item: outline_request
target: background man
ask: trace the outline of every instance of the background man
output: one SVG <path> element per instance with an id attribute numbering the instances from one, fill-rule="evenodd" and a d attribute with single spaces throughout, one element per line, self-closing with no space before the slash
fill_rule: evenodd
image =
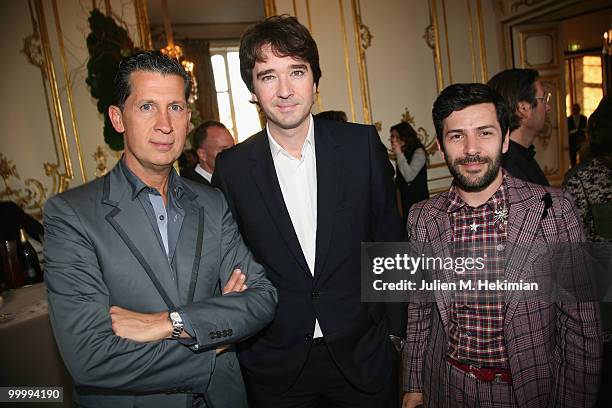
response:
<path id="1" fill-rule="evenodd" d="M 581 108 L 580 104 L 576 103 L 572 105 L 571 112 L 573 113 L 567 118 L 569 142 L 569 149 L 571 165 L 575 166 L 577 162 L 577 156 L 582 144 L 585 140 L 585 131 L 587 124 L 587 117 L 581 114 Z"/>
<path id="2" fill-rule="evenodd" d="M 273 318 L 276 292 L 244 244 L 221 192 L 178 177 L 171 167 L 183 149 L 190 115 L 187 104 L 190 86 L 189 77 L 180 64 L 158 52 L 141 52 L 120 63 L 116 79 L 117 105 L 110 107 L 108 112 L 115 130 L 124 133 L 125 153 L 115 168 L 104 177 L 49 199 L 44 210 L 46 278 L 51 324 L 62 356 L 77 385 L 76 401 L 83 406 L 115 408 L 121 406 L 178 407 L 207 405 L 218 407 L 247 407 L 244 387 L 234 352 L 223 348 L 256 333 Z"/>
<path id="3" fill-rule="evenodd" d="M 211 181 L 215 168 L 215 163 L 217 155 L 224 150 L 234 146 L 234 140 L 232 136 L 225 126 L 220 122 L 211 120 L 203 123 L 194 130 L 193 137 L 193 147 L 196 151 L 198 158 L 198 162 L 194 168 L 187 169 L 182 176 L 194 181 L 200 182 L 209 185 Z"/>
<path id="4" fill-rule="evenodd" d="M 493 292 L 486 302 L 462 302 L 460 295 L 437 291 L 433 303 L 409 303 L 406 347 L 404 351 L 404 408 L 411 408 L 423 404 L 427 407 L 514 407 L 593 406 L 597 392 L 601 360 L 601 336 L 597 307 L 592 303 L 563 303 L 538 299 L 508 302 L 513 292 Z M 434 248 L 451 244 L 472 246 L 489 254 L 482 272 L 490 277 L 517 282 L 527 274 L 527 267 L 509 269 L 506 257 L 508 245 L 517 244 L 527 248 L 535 243 L 585 242 L 582 228 L 572 201 L 558 190 L 524 182 L 501 170 L 501 155 L 507 150 L 510 115 L 502 98 L 488 86 L 480 84 L 455 84 L 445 89 L 434 103 L 433 116 L 438 145 L 454 179 L 449 191 L 412 207 L 408 221 L 410 241 L 432 243 Z"/>
<path id="5" fill-rule="evenodd" d="M 405 234 L 396 207 L 392 165 L 374 127 L 313 118 L 310 112 L 321 75 L 316 44 L 306 28 L 293 17 L 270 17 L 246 31 L 241 41 L 240 56 L 242 78 L 267 119 L 267 128 L 219 156 L 213 182 L 223 190 L 247 243 L 279 291 L 276 319 L 263 332 L 244 343 L 239 354 L 252 407 L 394 407 L 397 400 L 396 354 L 388 335 L 403 333 L 401 314 L 406 310 L 398 305 L 387 310 L 383 304 L 369 304 L 360 302 L 360 242 L 365 241 L 400 241 Z"/>
<path id="6" fill-rule="evenodd" d="M 525 181 L 547 186 L 549 182 L 534 157 L 535 151 L 533 144 L 535 138 L 546 126 L 546 116 L 550 109 L 549 101 L 550 93 L 545 90 L 539 78 L 538 72 L 532 69 L 508 69 L 497 74 L 489 80 L 488 85 L 498 92 L 506 101 L 513 114 L 513 119 L 510 125 L 510 140 L 508 149 L 503 156 L 503 168 L 513 176 Z"/>

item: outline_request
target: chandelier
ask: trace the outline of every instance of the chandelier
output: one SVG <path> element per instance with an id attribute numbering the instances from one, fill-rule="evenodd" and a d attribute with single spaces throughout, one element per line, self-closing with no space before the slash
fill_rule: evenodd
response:
<path id="1" fill-rule="evenodd" d="M 188 102 L 190 104 L 194 103 L 198 97 L 198 90 L 197 81 L 194 72 L 195 64 L 184 57 L 182 47 L 179 45 L 174 43 L 173 33 L 166 0 L 161 0 L 162 10 L 164 21 L 165 30 L 167 42 L 167 46 L 160 50 L 162 53 L 180 62 L 183 67 L 190 77 L 191 85 L 190 96 Z"/>

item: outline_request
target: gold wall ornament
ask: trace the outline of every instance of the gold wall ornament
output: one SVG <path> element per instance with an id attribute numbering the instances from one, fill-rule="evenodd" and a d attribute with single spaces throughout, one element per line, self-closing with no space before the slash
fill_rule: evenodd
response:
<path id="1" fill-rule="evenodd" d="M 378 132 L 381 132 L 382 130 L 382 121 L 378 121 L 374 123 L 374 125 Z"/>
<path id="2" fill-rule="evenodd" d="M 108 155 L 106 150 L 102 145 L 97 145 L 96 149 L 92 155 L 96 163 L 96 167 L 95 176 L 98 177 L 104 176 L 108 171 L 107 165 Z"/>
<path id="3" fill-rule="evenodd" d="M 361 45 L 364 50 L 370 47 L 374 36 L 372 35 L 368 26 L 362 23 L 360 25 L 360 31 Z"/>
<path id="4" fill-rule="evenodd" d="M 512 13 L 516 13 L 519 9 L 519 8 L 526 7 L 531 7 L 534 5 L 547 1 L 548 0 L 520 0 L 513 2 L 510 7 L 510 9 Z"/>
<path id="5" fill-rule="evenodd" d="M 401 121 L 409 123 L 415 130 L 421 142 L 425 148 L 427 155 L 431 156 L 438 150 L 435 136 L 430 136 L 428 132 L 425 128 L 421 127 L 417 127 L 414 117 L 410 113 L 406 106 L 404 114 L 401 117 Z"/>
<path id="6" fill-rule="evenodd" d="M 42 210 L 46 196 L 46 190 L 42 183 L 36 179 L 30 178 L 22 182 L 16 167 L 13 162 L 0 153 L 0 176 L 4 183 L 4 190 L 0 191 L 0 199 L 14 202 L 30 215 L 40 219 L 42 216 Z M 21 188 L 11 188 L 9 181 L 12 178 L 16 179 L 24 186 Z"/>
<path id="7" fill-rule="evenodd" d="M 435 49 L 435 42 L 436 40 L 434 27 L 431 23 L 425 29 L 424 33 L 422 37 L 425 41 L 428 46 L 433 50 Z"/>
<path id="8" fill-rule="evenodd" d="M 551 120 L 548 114 L 545 118 L 544 126 L 541 131 L 536 134 L 536 139 L 539 141 L 545 151 L 548 146 L 552 137 L 553 128 Z"/>
<path id="9" fill-rule="evenodd" d="M 42 48 L 40 39 L 37 28 L 35 26 L 34 33 L 24 38 L 24 44 L 23 48 L 20 52 L 24 53 L 28 59 L 29 63 L 39 68 L 42 68 L 44 63 L 44 58 L 42 54 Z"/>

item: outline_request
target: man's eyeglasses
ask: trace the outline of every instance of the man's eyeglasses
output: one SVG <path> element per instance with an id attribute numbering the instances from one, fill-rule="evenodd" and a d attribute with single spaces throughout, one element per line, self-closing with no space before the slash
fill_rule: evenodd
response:
<path id="1" fill-rule="evenodd" d="M 536 100 L 540 100 L 545 101 L 546 104 L 549 104 L 551 96 L 551 94 L 550 92 L 546 92 L 544 96 L 539 97 L 535 97 Z"/>

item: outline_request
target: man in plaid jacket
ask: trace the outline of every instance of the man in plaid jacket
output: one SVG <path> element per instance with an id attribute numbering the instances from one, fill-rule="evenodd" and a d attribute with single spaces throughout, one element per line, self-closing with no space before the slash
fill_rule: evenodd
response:
<path id="1" fill-rule="evenodd" d="M 411 302 L 408 307 L 407 339 L 404 351 L 404 390 L 403 407 L 523 407 L 594 406 L 597 394 L 601 364 L 601 331 L 596 303 L 554 301 L 550 299 L 512 300 L 513 293 L 494 292 L 484 301 L 471 302 L 460 294 L 438 291 L 433 302 Z M 502 154 L 508 149 L 509 112 L 501 96 L 484 84 L 454 84 L 445 89 L 434 103 L 433 116 L 438 145 L 453 177 L 453 183 L 449 191 L 412 206 L 408 220 L 410 241 L 430 244 L 442 253 L 448 245 L 471 245 L 494 255 L 487 258 L 485 273 L 510 281 L 519 281 L 527 268 L 511 268 L 505 262 L 505 249 L 512 245 L 526 247 L 529 253 L 545 244 L 585 242 L 584 234 L 573 204 L 561 191 L 521 181 L 504 172 L 500 166 Z"/>

